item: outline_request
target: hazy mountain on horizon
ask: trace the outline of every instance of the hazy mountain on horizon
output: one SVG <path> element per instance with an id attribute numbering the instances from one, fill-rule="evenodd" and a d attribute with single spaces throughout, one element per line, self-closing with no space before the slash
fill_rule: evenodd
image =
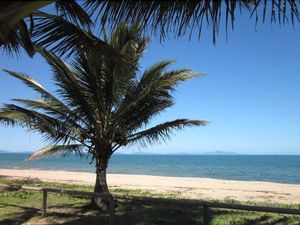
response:
<path id="1" fill-rule="evenodd" d="M 239 153 L 233 152 L 219 151 L 214 151 L 210 152 L 206 152 L 201 154 L 202 155 L 242 155 Z"/>
<path id="2" fill-rule="evenodd" d="M 115 154 L 124 155 L 242 155 L 239 153 L 234 152 L 218 151 L 212 151 L 210 152 L 199 153 L 191 152 L 174 152 L 166 153 L 148 152 L 138 152 L 126 153 L 122 153 L 120 152 Z"/>
<path id="3" fill-rule="evenodd" d="M 8 153 L 19 154 L 23 154 L 28 153 L 29 154 L 30 153 L 31 154 L 35 151 L 13 151 L 1 150 L 0 148 L 0 154 L 3 153 Z"/>
<path id="4" fill-rule="evenodd" d="M 190 153 L 191 152 L 186 152 L 170 153 L 165 154 L 167 155 L 242 155 L 239 153 L 234 152 L 218 151 L 212 151 L 210 152 L 198 153 L 194 152 Z"/>

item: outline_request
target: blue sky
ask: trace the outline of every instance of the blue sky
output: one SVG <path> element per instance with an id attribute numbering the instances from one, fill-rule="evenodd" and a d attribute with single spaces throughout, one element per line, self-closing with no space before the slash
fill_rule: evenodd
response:
<path id="1" fill-rule="evenodd" d="M 147 149 L 139 149 L 135 146 L 122 150 L 126 152 L 145 151 L 164 153 L 199 153 L 213 151 L 228 151 L 249 154 L 300 154 L 300 68 L 299 64 L 300 56 L 300 36 L 299 23 L 295 27 L 264 24 L 260 24 L 255 32 L 254 22 L 246 15 L 237 17 L 234 32 L 229 32 L 228 43 L 223 28 L 221 31 L 216 46 L 212 44 L 211 33 L 209 27 L 199 41 L 196 37 L 189 41 L 187 36 L 179 39 L 170 38 L 161 43 L 154 37 L 141 64 L 143 68 L 164 59 L 174 59 L 178 62 L 171 68 L 187 67 L 197 72 L 205 72 L 206 75 L 189 81 L 179 86 L 176 95 L 176 105 L 153 120 L 152 124 L 178 118 L 202 119 L 211 121 L 208 126 L 199 128 L 188 128 L 176 134 L 169 142 L 155 145 Z M 50 69 L 41 57 L 36 54 L 32 60 L 22 53 L 18 59 L 1 55 L 0 68 L 12 70 L 29 74 L 50 90 L 54 90 Z M 37 134 L 28 134 L 20 128 L 9 128 L 0 126 L 0 149 L 12 151 L 34 151 L 43 146 L 42 138 Z M 0 72 L 0 103 L 6 103 L 13 98 L 35 97 L 36 93 L 32 92 L 19 81 Z"/>

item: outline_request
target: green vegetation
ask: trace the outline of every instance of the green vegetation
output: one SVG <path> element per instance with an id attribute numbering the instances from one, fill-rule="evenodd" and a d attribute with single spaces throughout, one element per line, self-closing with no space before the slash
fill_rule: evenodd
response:
<path id="1" fill-rule="evenodd" d="M 47 216 L 41 218 L 42 193 L 31 191 L 0 191 L 0 224 L 50 224 L 106 224 L 108 220 L 108 215 L 94 208 L 90 204 L 90 199 L 85 197 L 75 197 L 64 194 L 58 194 L 50 193 L 48 200 Z M 178 225 L 186 224 L 191 225 L 202 224 L 202 207 L 197 208 L 190 206 L 148 203 L 142 204 L 135 202 L 124 201 L 119 200 L 116 212 L 116 225 L 167 225 L 171 224 Z M 269 225 L 273 224 L 281 225 L 285 224 L 290 225 L 298 225 L 300 220 L 300 216 L 291 216 L 279 214 L 249 212 L 228 210 L 210 209 L 211 225 L 229 225 L 236 224 L 247 225 L 260 224 Z M 0 184 L 6 184 L 23 185 L 53 188 L 69 189 L 87 191 L 92 191 L 94 186 L 57 183 L 42 182 L 38 180 L 11 180 L 4 178 L 0 178 Z M 112 188 L 111 192 L 117 194 L 122 194 L 143 196 L 150 197 L 154 196 L 159 197 L 169 198 L 169 195 L 160 195 L 148 191 L 136 190 L 131 190 Z M 281 207 L 299 208 L 299 205 L 277 205 Z M 172 198 L 178 198 L 174 194 Z M 226 199 L 228 203 L 233 201 Z M 239 204 L 236 200 L 234 203 Z"/>

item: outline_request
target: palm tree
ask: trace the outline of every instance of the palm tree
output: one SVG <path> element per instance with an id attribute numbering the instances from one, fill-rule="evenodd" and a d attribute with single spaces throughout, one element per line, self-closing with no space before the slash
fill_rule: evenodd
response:
<path id="1" fill-rule="evenodd" d="M 150 119 L 174 104 L 172 93 L 177 85 L 181 82 L 199 75 L 187 69 L 183 69 L 167 71 L 172 61 L 162 61 L 150 67 L 143 72 L 139 71 L 139 62 L 148 43 L 148 39 L 142 37 L 140 28 L 136 26 L 129 27 L 125 25 L 119 25 L 109 38 L 105 37 L 105 41 L 128 59 L 130 66 L 127 70 L 112 61 L 110 57 L 100 56 L 95 48 L 78 48 L 73 61 L 68 65 L 54 54 L 42 48 L 37 48 L 51 66 L 59 97 L 52 94 L 36 81 L 27 75 L 5 70 L 10 75 L 17 78 L 40 94 L 40 99 L 13 99 L 22 106 L 15 104 L 6 104 L 0 111 L 0 123 L 13 126 L 19 125 L 30 131 L 40 132 L 50 144 L 31 155 L 30 160 L 53 155 L 59 155 L 66 156 L 73 153 L 83 156 L 87 152 L 95 162 L 96 172 L 95 192 L 109 193 L 106 180 L 106 169 L 111 155 L 121 147 L 136 144 L 147 145 L 164 140 L 170 137 L 172 131 L 177 130 L 190 126 L 204 126 L 207 121 L 200 120 L 178 119 L 160 124 L 152 127 L 148 126 Z M 108 206 L 104 199 L 97 198 L 93 201 L 101 208 L 106 209 Z"/>
<path id="2" fill-rule="evenodd" d="M 149 31 L 163 39 L 171 32 L 176 38 L 187 34 L 191 35 L 197 31 L 199 38 L 202 32 L 202 27 L 209 25 L 212 29 L 213 42 L 216 42 L 216 38 L 222 21 L 227 28 L 230 24 L 233 29 L 237 11 L 250 13 L 250 18 L 255 18 L 256 25 L 260 21 L 265 22 L 267 15 L 270 19 L 270 22 L 282 24 L 289 23 L 300 22 L 300 18 L 298 10 L 300 4 L 300 0 L 201 0 L 195 1 L 191 0 L 183 1 L 178 0 L 168 1 L 151 1 L 135 0 L 137 1 L 84 0 L 82 4 L 83 8 L 74 1 L 33 1 L 29 2 L 17 1 L 6 2 L 0 3 L 0 45 L 11 52 L 17 51 L 21 45 L 26 49 L 30 56 L 34 53 L 31 42 L 31 38 L 25 22 L 24 18 L 29 16 L 34 22 L 35 18 L 34 12 L 43 6 L 54 2 L 59 12 L 58 17 L 65 19 L 53 24 L 47 24 L 45 21 L 49 20 L 49 17 L 41 18 L 42 26 L 36 26 L 33 22 L 30 30 L 40 31 L 37 36 L 43 35 L 44 42 L 55 47 L 61 45 L 56 41 L 62 41 L 66 47 L 60 53 L 66 54 L 72 47 L 72 35 L 78 32 L 75 26 L 64 35 L 53 35 L 47 31 L 52 29 L 55 34 L 61 34 L 59 31 L 63 30 L 64 21 L 78 22 L 83 25 L 91 25 L 91 21 L 87 12 L 95 18 L 94 23 L 98 25 L 109 25 L 112 29 L 121 21 L 130 24 L 139 23 L 144 31 Z M 102 50 L 106 50 L 105 45 Z"/>

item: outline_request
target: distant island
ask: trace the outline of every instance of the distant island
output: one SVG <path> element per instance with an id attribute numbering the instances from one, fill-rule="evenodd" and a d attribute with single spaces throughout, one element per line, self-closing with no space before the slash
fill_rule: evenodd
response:
<path id="1" fill-rule="evenodd" d="M 14 151 L 0 150 L 0 154 L 5 154 L 3 153 L 12 154 L 31 154 L 34 152 L 30 151 Z"/>
<path id="2" fill-rule="evenodd" d="M 239 153 L 234 152 L 220 151 L 214 151 L 201 153 L 189 152 L 182 152 L 164 153 L 150 152 L 152 151 L 146 152 L 142 152 L 144 151 L 138 152 L 138 151 L 136 152 L 129 153 L 125 153 L 119 152 L 115 154 L 120 155 L 242 155 Z"/>
<path id="3" fill-rule="evenodd" d="M 239 153 L 233 152 L 219 151 L 214 151 L 210 152 L 206 152 L 201 154 L 202 155 L 242 155 Z"/>

